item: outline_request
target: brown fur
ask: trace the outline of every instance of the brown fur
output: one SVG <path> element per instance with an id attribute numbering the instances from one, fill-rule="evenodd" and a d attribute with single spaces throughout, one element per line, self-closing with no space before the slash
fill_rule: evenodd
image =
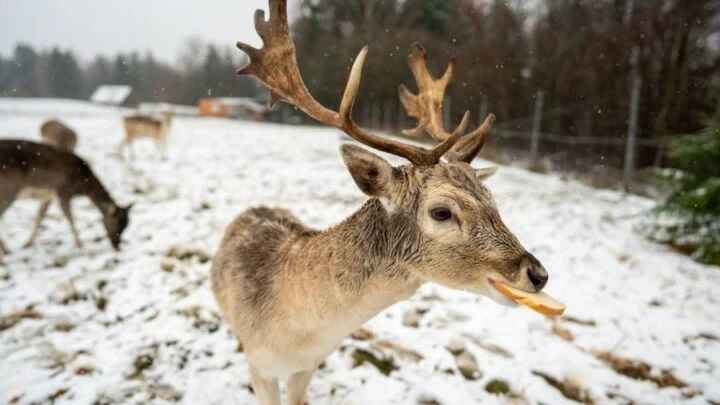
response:
<path id="1" fill-rule="evenodd" d="M 172 121 L 172 114 L 166 113 L 161 121 L 152 117 L 143 115 L 136 115 L 125 117 L 123 121 L 125 132 L 125 137 L 120 147 L 122 152 L 128 147 L 131 160 L 134 155 L 132 144 L 139 139 L 146 137 L 154 140 L 163 157 L 166 157 L 167 144 L 170 128 Z"/>
<path id="2" fill-rule="evenodd" d="M 73 151 L 77 144 L 77 135 L 73 130 L 57 120 L 49 120 L 42 124 L 41 129 L 41 137 L 44 143 L 69 151 Z"/>
<path id="3" fill-rule="evenodd" d="M 73 130 L 56 120 L 49 120 L 42 124 L 40 129 L 42 142 L 66 151 L 72 152 L 75 148 L 77 144 L 77 136 Z M 40 201 L 40 205 L 35 220 L 33 230 L 29 239 L 24 246 L 26 248 L 33 246 L 51 203 L 55 197 L 55 193 L 49 189 L 26 188 L 21 191 L 20 198 L 25 198 L 34 199 Z"/>
<path id="4" fill-rule="evenodd" d="M 246 351 L 261 404 L 279 404 L 274 387 L 279 379 L 288 379 L 289 390 L 298 394 L 290 399 L 292 405 L 301 403 L 309 377 L 315 368 L 342 339 L 384 308 L 411 295 L 423 282 L 432 281 L 451 287 L 488 295 L 502 301 L 487 288 L 487 277 L 502 279 L 518 288 L 535 291 L 526 274 L 525 262 L 537 263 L 502 222 L 489 192 L 484 186 L 477 170 L 465 163 L 447 163 L 427 167 L 405 166 L 394 168 L 378 157 L 356 146 L 343 146 L 343 156 L 356 183 L 371 199 L 356 213 L 338 225 L 322 232 L 309 229 L 287 211 L 278 209 L 253 208 L 240 215 L 228 228 L 214 260 L 211 275 L 212 288 L 222 311 Z M 455 223 L 429 224 L 428 209 L 442 203 L 452 208 Z"/>
<path id="5" fill-rule="evenodd" d="M 103 215 L 103 223 L 113 247 L 119 248 L 122 234 L 128 224 L 128 215 L 130 207 L 119 207 L 84 160 L 72 153 L 44 144 L 18 140 L 0 140 L 0 218 L 18 197 L 22 190 L 29 188 L 53 191 L 58 197 L 62 210 L 69 222 L 76 240 L 76 244 L 80 245 L 80 241 L 74 225 L 71 208 L 71 199 L 77 196 L 89 197 Z M 7 252 L 7 248 L 0 242 L 0 250 Z"/>

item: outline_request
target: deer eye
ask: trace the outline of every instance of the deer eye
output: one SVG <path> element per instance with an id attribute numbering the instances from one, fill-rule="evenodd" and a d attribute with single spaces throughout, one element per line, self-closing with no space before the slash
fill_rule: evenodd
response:
<path id="1" fill-rule="evenodd" d="M 436 221 L 440 222 L 444 222 L 450 220 L 452 217 L 452 213 L 449 208 L 441 207 L 437 207 L 439 208 L 434 208 L 430 210 L 430 216 Z"/>

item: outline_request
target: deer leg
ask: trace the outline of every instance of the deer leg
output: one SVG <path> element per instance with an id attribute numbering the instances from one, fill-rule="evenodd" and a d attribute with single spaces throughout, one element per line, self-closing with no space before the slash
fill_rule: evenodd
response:
<path id="1" fill-rule="evenodd" d="M 306 400 L 307 389 L 315 370 L 310 370 L 297 373 L 292 375 L 288 381 L 287 387 L 288 393 L 288 405 L 304 405 Z"/>
<path id="2" fill-rule="evenodd" d="M 0 183 L 0 219 L 1 219 L 6 210 L 10 207 L 15 200 L 19 191 L 18 189 L 14 188 L 10 188 L 4 187 Z M 9 254 L 10 252 L 0 237 L 0 257 L 4 254 Z"/>
<path id="3" fill-rule="evenodd" d="M 134 141 L 129 141 L 128 146 L 129 151 L 128 156 L 129 156 L 129 160 L 134 161 L 135 157 L 134 145 Z"/>
<path id="4" fill-rule="evenodd" d="M 161 158 L 163 161 L 167 160 L 167 139 L 163 136 L 158 139 L 156 144 L 159 151 L 161 155 Z"/>
<path id="5" fill-rule="evenodd" d="M 22 247 L 27 248 L 32 247 L 39 233 L 40 228 L 42 223 L 46 216 L 47 212 L 52 200 L 45 200 L 41 205 L 37 214 L 33 230 L 30 238 L 26 244 Z"/>
<path id="6" fill-rule="evenodd" d="M 125 153 L 127 145 L 127 138 L 123 138 L 123 139 L 119 145 L 118 146 L 118 153 L 123 161 L 125 158 Z"/>
<path id="7" fill-rule="evenodd" d="M 82 243 L 79 237 L 79 235 L 75 226 L 73 217 L 71 209 L 71 200 L 68 198 L 61 197 L 60 201 L 60 205 L 63 213 L 68 221 L 75 240 L 75 244 L 77 248 L 82 248 Z"/>
<path id="8" fill-rule="evenodd" d="M 280 398 L 280 392 L 277 380 L 275 379 L 270 380 L 264 378 L 258 373 L 256 369 L 251 366 L 250 368 L 251 380 L 254 392 L 259 404 L 262 405 L 281 405 Z"/>

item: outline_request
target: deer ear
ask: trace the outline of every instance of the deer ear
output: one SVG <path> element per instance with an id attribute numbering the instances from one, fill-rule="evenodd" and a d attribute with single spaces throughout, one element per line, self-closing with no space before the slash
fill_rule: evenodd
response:
<path id="1" fill-rule="evenodd" d="M 484 181 L 495 174 L 497 172 L 498 168 L 498 167 L 494 166 L 496 167 L 490 167 L 478 169 L 476 171 L 476 176 L 480 181 Z"/>
<path id="2" fill-rule="evenodd" d="M 341 155 L 354 181 L 361 191 L 367 195 L 373 197 L 386 197 L 389 193 L 389 187 L 391 183 L 394 169 L 386 160 L 364 149 L 354 145 L 348 144 L 344 144 L 341 148 Z"/>

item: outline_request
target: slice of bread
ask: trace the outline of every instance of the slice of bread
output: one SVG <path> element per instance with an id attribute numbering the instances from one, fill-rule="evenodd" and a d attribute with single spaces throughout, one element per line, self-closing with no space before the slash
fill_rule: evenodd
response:
<path id="1" fill-rule="evenodd" d="M 490 279 L 490 284 L 502 294 L 511 300 L 521 305 L 524 305 L 546 316 L 557 316 L 562 315 L 566 307 L 561 303 L 550 296 L 542 292 L 536 293 L 531 293 L 512 287 L 505 283 L 495 280 Z"/>

